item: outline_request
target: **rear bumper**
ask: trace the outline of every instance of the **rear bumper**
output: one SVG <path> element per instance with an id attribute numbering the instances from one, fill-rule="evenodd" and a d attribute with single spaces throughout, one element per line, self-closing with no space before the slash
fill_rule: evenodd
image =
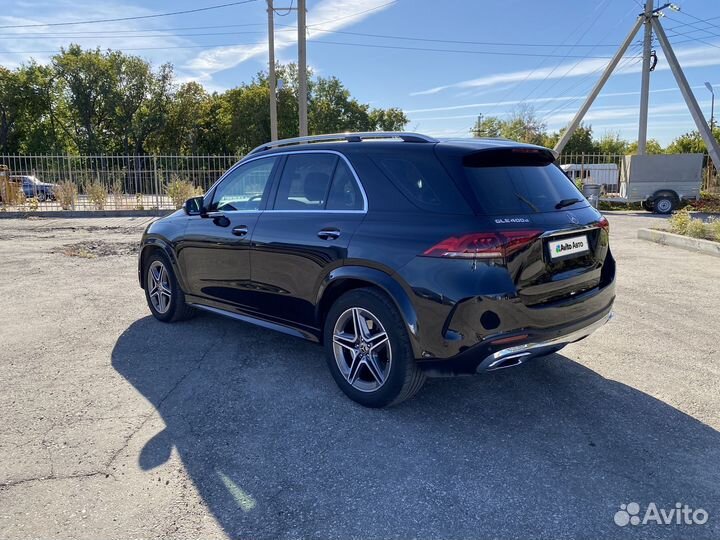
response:
<path id="1" fill-rule="evenodd" d="M 502 369 L 519 365 L 533 358 L 550 354 L 569 344 L 584 339 L 606 323 L 612 318 L 612 303 L 603 310 L 575 323 L 540 331 L 525 332 L 521 331 L 495 336 L 491 339 L 480 343 L 448 359 L 438 359 L 418 360 L 418 366 L 425 371 L 428 376 L 466 375 Z M 522 336 L 522 338 L 509 344 L 508 340 Z"/>

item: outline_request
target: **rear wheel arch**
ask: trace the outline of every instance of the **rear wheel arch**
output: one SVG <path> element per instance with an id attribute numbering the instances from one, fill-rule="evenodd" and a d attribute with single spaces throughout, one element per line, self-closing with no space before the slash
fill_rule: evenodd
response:
<path id="1" fill-rule="evenodd" d="M 316 305 L 316 318 L 320 325 L 324 327 L 326 317 L 331 307 L 341 296 L 354 289 L 372 288 L 387 296 L 395 305 L 403 318 L 416 358 L 420 350 L 418 338 L 418 320 L 416 311 L 408 295 L 400 284 L 390 275 L 380 270 L 364 267 L 342 267 L 330 273 L 324 281 L 319 290 Z"/>

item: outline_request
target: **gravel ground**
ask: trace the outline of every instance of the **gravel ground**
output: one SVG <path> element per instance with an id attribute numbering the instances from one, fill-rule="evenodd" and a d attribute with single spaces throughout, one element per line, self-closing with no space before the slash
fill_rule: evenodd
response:
<path id="1" fill-rule="evenodd" d="M 317 538 L 717 538 L 720 534 L 720 354 L 718 340 L 720 269 L 717 259 L 635 239 L 636 228 L 663 225 L 664 218 L 609 212 L 613 248 L 618 264 L 616 319 L 589 338 L 553 356 L 483 377 L 430 380 L 416 398 L 390 410 L 367 410 L 351 402 L 335 387 L 318 346 L 211 314 L 171 326 L 152 320 L 137 284 L 132 246 L 149 219 L 0 220 L 0 538 L 246 538 L 250 539 Z M 641 518 L 650 502 L 669 511 L 677 502 L 708 511 L 706 525 L 616 525 L 613 519 L 621 504 L 639 503 Z"/>

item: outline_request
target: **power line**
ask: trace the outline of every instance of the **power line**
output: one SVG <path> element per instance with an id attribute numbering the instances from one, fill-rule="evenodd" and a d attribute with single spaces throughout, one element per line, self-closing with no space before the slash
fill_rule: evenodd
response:
<path id="1" fill-rule="evenodd" d="M 124 34 L 130 32 L 136 33 L 143 32 L 169 32 L 191 30 L 198 30 L 213 29 L 246 27 L 259 26 L 266 26 L 262 23 L 244 23 L 246 24 L 222 25 L 198 26 L 190 27 L 160 28 L 125 30 L 78 31 L 72 31 L 72 35 L 76 37 L 81 37 L 98 35 L 117 34 Z M 32 36 L 66 36 L 68 31 L 59 33 L 45 32 L 36 32 Z M 17 38 L 22 36 L 14 34 L 6 38 Z M 168 34 L 167 37 L 172 37 L 174 34 Z"/>
<path id="2" fill-rule="evenodd" d="M 415 41 L 421 42 L 499 46 L 526 47 L 572 47 L 571 45 L 555 44 L 521 43 L 503 42 L 491 42 L 437 39 L 431 38 L 419 38 L 404 36 L 397 36 L 326 30 L 321 30 L 324 32 L 360 36 Z M 105 36 L 109 39 L 128 38 L 163 38 L 231 35 L 250 34 L 263 34 L 264 32 L 256 31 L 215 32 L 203 33 L 188 33 L 142 34 L 140 30 L 126 31 L 131 33 L 116 34 Z M 13 40 L 20 39 L 35 40 L 39 37 L 53 37 L 69 39 L 81 39 L 111 32 L 98 32 L 88 37 L 82 33 L 36 33 L 32 35 L 6 36 L 0 36 L 0 40 Z M 617 44 L 578 45 L 578 47 L 592 47 L 590 48 L 617 46 Z M 296 29 L 293 25 L 276 25 L 285 27 L 281 32 L 290 32 Z M 220 26 L 216 28 L 233 27 L 232 26 Z M 207 28 L 215 27 L 198 27 L 198 29 Z"/>
<path id="3" fill-rule="evenodd" d="M 491 42 L 483 41 L 449 40 L 445 39 L 429 38 L 421 38 L 406 36 L 375 34 L 334 30 L 326 30 L 319 27 L 317 30 L 324 32 L 378 38 L 403 40 L 427 42 L 457 44 L 480 45 L 515 46 L 540 47 L 566 47 L 571 46 L 564 44 L 532 43 Z M 581 47 L 603 47 L 618 46 L 614 43 L 605 43 L 607 44 L 585 45 L 578 45 Z"/>
<path id="4" fill-rule="evenodd" d="M 534 67 L 532 71 L 528 71 L 526 75 L 522 80 L 515 83 L 506 96 L 507 97 L 513 96 L 538 70 L 547 64 L 547 60 L 542 60 L 539 64 Z M 574 30 L 568 34 L 563 42 L 563 47 L 577 31 L 581 37 L 583 33 L 582 29 L 587 21 L 593 22 L 591 20 L 598 8 L 596 7 L 587 17 L 583 19 L 582 23 L 576 26 Z M 547 80 L 547 76 L 537 85 L 527 93 L 523 99 L 524 100 L 528 99 L 537 88 Z M 554 53 L 559 50 L 559 46 L 551 50 Z M 554 69 L 556 69 L 563 61 L 559 61 Z M 571 48 L 568 52 L 572 52 L 573 45 Z M 579 42 L 579 38 L 575 43 L 576 44 Z"/>
<path id="5" fill-rule="evenodd" d="M 242 0 L 228 3 L 200 8 L 156 14 L 138 16 L 134 16 L 118 18 L 100 19 L 70 22 L 49 23 L 17 24 L 0 26 L 0 29 L 15 28 L 23 28 L 53 26 L 65 26 L 127 21 L 132 20 L 138 20 L 188 14 L 201 12 L 250 3 L 254 2 L 259 0 Z"/>
<path id="6" fill-rule="evenodd" d="M 539 53 L 511 52 L 503 51 L 485 51 L 454 49 L 445 49 L 418 47 L 410 47 L 363 43 L 355 43 L 313 40 L 313 44 L 326 44 L 330 45 L 403 50 L 411 51 L 432 52 L 438 52 L 508 56 L 537 57 L 587 58 L 604 59 L 611 58 L 606 56 L 588 56 L 554 55 Z M 127 48 L 120 48 L 117 50 L 159 50 L 182 49 L 223 47 L 248 46 L 264 45 L 264 41 L 254 43 L 238 43 L 183 46 L 151 47 Z M 35 51 L 0 51 L 0 54 L 39 54 L 56 53 L 60 51 L 56 50 L 37 50 Z"/>
<path id="7" fill-rule="evenodd" d="M 606 0 L 600 11 L 596 16 L 594 16 L 588 29 L 579 36 L 574 45 L 575 46 L 568 51 L 572 53 L 572 49 L 578 46 L 583 37 L 592 30 L 596 23 L 602 16 L 609 6 L 611 0 Z M 567 70 L 565 72 L 560 78 L 556 78 L 554 82 L 540 94 L 541 97 L 549 94 L 550 90 L 556 86 L 560 80 L 566 76 L 582 62 L 581 58 Z M 559 68 L 562 63 L 562 59 L 555 68 L 552 69 L 535 89 L 531 90 L 523 100 L 527 100 L 529 96 L 533 95 L 534 90 L 537 89 L 544 84 L 553 73 Z M 595 48 L 594 46 L 591 50 L 592 52 Z M 569 56 L 564 57 L 568 58 Z"/>
<path id="8" fill-rule="evenodd" d="M 313 27 L 320 25 L 327 24 L 339 21 L 358 16 L 359 15 L 378 10 L 396 3 L 400 0 L 390 0 L 392 1 L 361 11 L 352 13 L 348 15 L 329 20 L 319 22 L 307 25 L 308 28 Z"/>
<path id="9" fill-rule="evenodd" d="M 668 31 L 671 31 L 676 34 L 683 35 L 689 35 L 696 32 L 705 32 L 715 37 L 720 37 L 720 34 L 711 31 L 710 28 L 719 28 L 713 24 L 708 28 L 700 28 L 696 27 L 693 23 L 683 23 L 683 24 L 673 28 L 677 28 L 680 26 L 689 26 L 695 29 L 685 32 L 681 32 L 675 29 L 668 29 Z M 678 20 L 667 16 L 665 17 L 673 21 L 679 22 Z"/>

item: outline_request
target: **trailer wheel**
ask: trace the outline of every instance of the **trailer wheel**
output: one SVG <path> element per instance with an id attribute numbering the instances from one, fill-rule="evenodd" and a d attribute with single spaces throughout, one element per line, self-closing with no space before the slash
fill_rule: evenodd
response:
<path id="1" fill-rule="evenodd" d="M 643 209 L 648 212 L 653 212 L 654 210 L 653 205 L 650 200 L 645 200 L 641 202 L 641 204 Z"/>
<path id="2" fill-rule="evenodd" d="M 662 195 L 654 200 L 654 212 L 661 214 L 669 214 L 676 208 L 677 204 L 677 200 L 670 196 L 666 195 Z"/>

